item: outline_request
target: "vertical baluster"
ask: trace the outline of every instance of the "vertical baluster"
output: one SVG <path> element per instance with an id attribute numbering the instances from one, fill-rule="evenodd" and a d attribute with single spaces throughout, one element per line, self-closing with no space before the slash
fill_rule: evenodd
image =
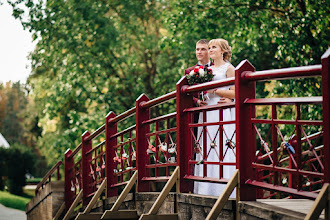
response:
<path id="1" fill-rule="evenodd" d="M 189 113 L 184 113 L 184 109 L 193 107 L 193 100 L 192 95 L 185 94 L 182 90 L 188 86 L 187 79 L 183 76 L 178 82 L 176 86 L 176 103 L 177 117 L 176 115 L 177 121 L 177 162 L 180 167 L 180 192 L 193 192 L 193 182 L 184 181 L 184 176 L 189 173 L 193 173 L 193 166 L 189 166 L 189 157 L 186 156 L 187 152 L 191 152 L 192 148 L 192 142 L 190 133 L 188 125 L 191 123 L 191 115 L 189 118 Z"/>
<path id="2" fill-rule="evenodd" d="M 167 160 L 166 162 L 168 165 L 170 161 L 168 161 L 172 159 L 171 158 L 168 152 L 169 147 L 170 147 L 168 135 L 170 135 L 170 133 L 168 132 L 166 132 L 165 142 L 167 146 L 166 156 Z M 167 130 L 170 129 L 170 120 L 168 117 L 166 120 L 166 128 Z M 169 176 L 169 166 L 166 166 L 166 176 Z"/>
<path id="3" fill-rule="evenodd" d="M 92 158 L 92 154 L 88 154 L 87 156 L 87 152 L 92 149 L 92 141 L 90 140 L 86 140 L 86 138 L 90 136 L 90 133 L 87 131 L 86 130 L 82 136 L 82 178 L 83 198 L 83 206 L 87 206 L 89 200 L 87 197 L 92 191 L 91 185 L 93 181 L 93 180 L 90 174 L 90 167 Z"/>
<path id="4" fill-rule="evenodd" d="M 117 175 L 113 172 L 116 168 L 116 164 L 114 161 L 115 154 L 115 150 L 114 148 L 117 144 L 117 138 L 111 138 L 111 136 L 117 133 L 117 123 L 109 122 L 109 121 L 117 116 L 114 112 L 109 112 L 105 120 L 105 134 L 106 142 L 105 163 L 105 175 L 107 178 L 107 197 L 116 196 L 118 195 L 118 190 L 115 186 L 115 188 L 111 188 L 111 184 L 112 185 L 117 183 Z"/>
<path id="5" fill-rule="evenodd" d="M 133 167 L 132 154 L 132 146 L 133 146 L 131 141 L 132 139 L 132 132 L 130 129 L 129 134 L 129 153 L 128 151 L 129 155 L 128 159 L 129 163 L 129 167 Z M 132 171 L 130 171 L 129 173 L 129 177 L 130 179 L 132 175 Z"/>
<path id="6" fill-rule="evenodd" d="M 277 132 L 276 125 L 274 121 L 275 120 L 277 119 L 277 108 L 276 104 L 273 104 L 272 107 L 272 144 L 273 156 L 272 154 L 273 161 L 273 165 L 272 163 L 273 168 L 278 165 L 277 163 L 278 159 L 277 154 L 277 149 L 278 143 L 277 136 L 278 138 Z M 274 168 L 272 179 L 273 177 L 273 183 L 274 185 L 278 185 L 278 175 L 277 170 L 276 172 Z"/>
<path id="7" fill-rule="evenodd" d="M 252 168 L 252 159 L 255 153 L 255 148 L 256 136 L 250 133 L 254 134 L 251 124 L 251 118 L 255 118 L 255 113 L 253 109 L 251 110 L 249 105 L 244 104 L 244 101 L 248 98 L 255 98 L 255 82 L 249 82 L 244 79 L 244 72 L 247 71 L 253 72 L 256 70 L 248 60 L 243 60 L 235 69 L 235 100 L 236 122 L 236 166 L 240 171 L 240 199 L 244 201 L 249 200 L 255 200 L 256 198 L 255 188 L 244 184 L 248 179 L 252 178 L 253 169 Z"/>
<path id="8" fill-rule="evenodd" d="M 208 154 L 207 147 L 208 147 L 207 144 L 207 126 L 206 128 L 205 124 L 207 121 L 206 112 L 204 109 L 202 112 L 203 120 L 202 119 L 203 124 L 203 128 L 202 126 L 203 132 L 202 136 L 203 140 L 203 144 L 202 148 L 203 152 L 203 162 L 207 161 Z M 203 164 L 203 177 L 207 177 L 207 166 L 204 162 Z"/>
<path id="9" fill-rule="evenodd" d="M 136 101 L 136 152 L 137 156 L 136 161 L 136 165 L 138 172 L 138 192 L 146 192 L 150 191 L 150 184 L 147 182 L 142 180 L 143 177 L 149 177 L 150 175 L 150 170 L 146 169 L 147 153 L 146 153 L 148 146 L 147 137 L 146 139 L 146 134 L 150 132 L 150 124 L 144 125 L 142 123 L 150 118 L 150 108 L 144 108 L 140 105 L 148 100 L 149 102 L 149 98 L 144 94 L 142 94 Z"/>
<path id="10" fill-rule="evenodd" d="M 323 99 L 322 103 L 323 107 L 323 129 L 324 133 L 323 133 L 324 155 L 324 179 L 325 183 L 330 183 L 330 85 L 329 87 L 330 81 L 330 48 L 322 55 L 321 59 L 322 67 L 322 91 Z M 330 208 L 329 206 L 328 208 L 328 212 L 330 212 Z M 330 202 L 329 205 L 330 206 Z"/>
<path id="11" fill-rule="evenodd" d="M 296 119 L 296 127 L 297 143 L 295 151 L 295 155 L 297 166 L 297 170 L 300 170 L 302 166 L 302 152 L 301 135 L 301 127 L 297 122 L 299 120 L 301 120 L 301 115 L 300 104 L 296 104 L 296 113 L 297 111 Z M 303 179 L 302 175 L 297 175 L 297 189 L 299 192 L 302 188 L 302 185 Z"/>
<path id="12" fill-rule="evenodd" d="M 57 169 L 57 180 L 59 181 L 61 179 L 60 170 L 60 166 L 58 166 Z"/>
<path id="13" fill-rule="evenodd" d="M 224 142 L 223 137 L 224 139 L 223 134 L 223 124 L 219 125 L 219 157 L 220 163 L 222 163 L 224 158 L 223 154 L 224 154 L 225 151 L 223 151 L 223 140 Z M 223 110 L 221 107 L 219 110 L 219 122 L 223 122 Z M 219 168 L 219 177 L 220 179 L 223 178 L 223 165 L 221 164 Z"/>
<path id="14" fill-rule="evenodd" d="M 123 151 L 124 147 L 124 134 L 121 134 L 120 138 L 121 142 L 120 140 L 121 144 L 120 149 L 120 154 L 119 158 L 121 159 L 120 162 L 121 171 L 124 171 L 125 167 L 124 169 L 124 161 L 125 161 L 123 157 L 124 149 Z M 124 182 L 124 174 L 123 172 L 120 176 L 120 181 L 123 182 Z"/>
<path id="15" fill-rule="evenodd" d="M 74 161 L 73 157 L 71 157 L 72 152 L 69 148 L 65 153 L 65 162 L 64 166 L 65 174 L 65 181 L 64 179 L 65 185 L 65 206 L 67 211 L 70 207 L 72 203 L 75 196 L 75 192 L 71 191 L 71 181 L 74 177 Z"/>
<path id="16" fill-rule="evenodd" d="M 155 164 L 157 165 L 159 162 L 159 152 L 160 148 L 159 147 L 161 143 L 159 140 L 159 138 L 160 138 L 158 134 L 155 135 L 155 140 L 154 144 L 156 149 L 155 156 L 156 159 Z M 159 130 L 159 121 L 156 121 L 155 124 L 155 131 L 158 132 Z M 159 176 L 159 172 L 158 168 L 159 169 L 156 165 L 155 170 L 155 177 L 158 177 Z"/>

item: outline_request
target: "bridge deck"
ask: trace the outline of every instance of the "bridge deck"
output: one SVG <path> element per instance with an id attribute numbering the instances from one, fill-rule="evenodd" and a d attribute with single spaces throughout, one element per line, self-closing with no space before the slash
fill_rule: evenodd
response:
<path id="1" fill-rule="evenodd" d="M 313 205 L 314 200 L 302 199 L 259 199 L 256 201 L 270 205 L 279 207 L 285 209 L 291 210 L 297 212 L 302 213 L 306 215 L 309 212 Z M 321 219 L 325 219 L 325 214 L 324 210 L 323 210 L 320 216 Z"/>

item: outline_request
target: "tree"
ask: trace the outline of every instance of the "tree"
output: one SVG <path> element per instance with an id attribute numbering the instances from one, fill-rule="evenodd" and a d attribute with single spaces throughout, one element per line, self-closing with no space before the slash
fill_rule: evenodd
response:
<path id="1" fill-rule="evenodd" d="M 326 0 L 314 1 L 264 1 L 220 0 L 204 1 L 190 0 L 162 1 L 158 0 L 126 1 L 106 1 L 76 0 L 60 1 L 50 0 L 46 2 L 42 1 L 21 0 L 12 2 L 14 16 L 20 18 L 24 27 L 31 31 L 38 42 L 37 46 L 31 57 L 33 71 L 27 83 L 31 86 L 30 94 L 36 105 L 36 124 L 43 128 L 42 137 L 38 141 L 38 145 L 48 154 L 52 153 L 48 159 L 53 163 L 62 156 L 67 148 L 74 148 L 80 141 L 80 135 L 88 128 L 95 129 L 103 123 L 102 119 L 111 110 L 118 114 L 132 107 L 140 94 L 145 93 L 152 99 L 175 89 L 175 83 L 183 74 L 183 69 L 196 63 L 194 51 L 195 42 L 202 38 L 224 38 L 228 40 L 233 50 L 232 64 L 237 65 L 242 59 L 249 59 L 258 70 L 320 63 L 319 58 L 329 45 L 329 31 L 328 27 L 329 15 L 329 4 Z M 291 83 L 277 84 L 275 92 L 287 85 L 294 96 L 304 87 L 305 81 L 292 87 Z M 257 84 L 258 97 L 265 97 L 270 91 L 265 89 L 265 84 Z M 174 110 L 168 105 L 156 109 L 155 114 Z M 319 80 L 310 80 L 308 85 L 316 85 Z M 23 15 L 25 11 L 30 19 L 24 20 Z M 21 4 L 26 6 L 23 11 Z"/>
<path id="2" fill-rule="evenodd" d="M 33 173 L 35 166 L 35 157 L 31 149 L 29 149 L 24 146 L 18 144 L 14 144 L 9 148 L 0 148 L 1 157 L 0 166 L 0 189 L 3 190 L 4 186 L 3 179 L 7 179 L 7 185 L 10 193 L 18 195 L 23 195 L 23 186 L 26 184 L 25 179 L 25 175 L 28 173 Z"/>
<path id="3" fill-rule="evenodd" d="M 78 144 L 80 135 L 88 128 L 96 128 L 102 124 L 102 119 L 111 109 L 118 114 L 125 111 L 133 106 L 137 97 L 142 93 L 146 93 L 151 99 L 175 89 L 175 84 L 182 74 L 175 69 L 177 57 L 170 49 L 161 47 L 163 37 L 167 34 L 163 22 L 161 11 L 164 4 L 160 1 L 115 1 L 107 2 L 70 0 L 65 2 L 59 1 L 47 1 L 46 5 L 42 2 L 23 1 L 28 10 L 30 21 L 22 21 L 24 27 L 30 30 L 38 41 L 37 47 L 31 56 L 33 72 L 28 81 L 32 89 L 31 94 L 36 103 L 39 121 L 43 128 L 43 136 L 39 141 L 39 146 L 43 145 L 44 150 L 54 149 L 57 156 L 62 155 L 68 147 L 73 148 Z M 12 2 L 14 9 L 14 16 L 22 18 L 23 10 L 18 7 L 22 1 Z"/>
<path id="4" fill-rule="evenodd" d="M 13 83 L 9 82 L 4 85 L 0 83 L 0 131 L 5 137 L 11 145 L 17 144 L 26 148 L 33 151 L 36 157 L 34 162 L 37 164 L 43 164 L 44 160 L 40 151 L 36 146 L 36 142 L 38 138 L 41 134 L 41 129 L 38 125 L 38 121 L 36 117 L 34 104 L 31 100 L 28 95 L 28 90 L 24 85 L 19 82 Z M 44 166 L 38 166 L 31 175 L 40 176 L 44 175 L 47 171 L 47 166 L 43 165 Z"/>

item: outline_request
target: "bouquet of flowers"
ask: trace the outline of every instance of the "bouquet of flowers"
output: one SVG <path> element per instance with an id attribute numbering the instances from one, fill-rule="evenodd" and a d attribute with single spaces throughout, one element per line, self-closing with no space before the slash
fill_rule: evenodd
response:
<path id="1" fill-rule="evenodd" d="M 187 80 L 189 85 L 197 84 L 211 81 L 212 80 L 214 76 L 212 70 L 213 69 L 208 69 L 207 67 L 201 66 L 196 66 L 190 73 L 186 75 Z"/>

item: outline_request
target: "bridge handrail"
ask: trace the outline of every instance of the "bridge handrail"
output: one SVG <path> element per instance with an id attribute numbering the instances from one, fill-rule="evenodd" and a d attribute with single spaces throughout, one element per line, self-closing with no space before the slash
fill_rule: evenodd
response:
<path id="1" fill-rule="evenodd" d="M 134 107 L 126 111 L 115 117 L 108 120 L 108 123 L 115 123 L 123 120 L 129 117 L 130 117 L 135 114 L 136 110 L 136 107 Z"/>
<path id="2" fill-rule="evenodd" d="M 105 129 L 105 124 L 104 124 L 101 126 L 91 134 L 87 137 L 86 138 L 86 139 L 84 140 L 89 141 L 99 136 Z"/>
<path id="3" fill-rule="evenodd" d="M 157 98 L 141 103 L 141 107 L 143 108 L 147 108 L 154 107 L 161 104 L 165 102 L 167 102 L 176 98 L 176 91 L 171 91 L 173 92 L 170 92 Z"/>
<path id="4" fill-rule="evenodd" d="M 290 79 L 299 77 L 301 78 L 306 77 L 321 76 L 322 66 L 323 65 L 313 65 L 309 66 L 295 67 L 279 69 L 267 70 L 252 72 L 248 71 L 243 73 L 242 75 L 242 79 L 245 79 L 251 81 L 258 81 L 273 80 L 286 79 Z"/>
<path id="5" fill-rule="evenodd" d="M 82 143 L 80 142 L 75 149 L 71 152 L 69 157 L 73 158 L 81 149 L 82 145 Z"/>
<path id="6" fill-rule="evenodd" d="M 231 77 L 222 80 L 212 81 L 196 85 L 187 86 L 183 86 L 182 88 L 182 92 L 187 94 L 188 93 L 199 92 L 208 89 L 212 89 L 226 86 L 230 85 L 234 85 L 235 81 L 235 77 Z"/>
<path id="7" fill-rule="evenodd" d="M 40 188 L 44 188 L 42 187 L 46 184 L 47 180 L 50 182 L 51 182 L 51 177 L 57 169 L 57 180 L 60 180 L 60 166 L 62 165 L 62 161 L 58 161 L 47 173 L 43 178 L 38 184 L 35 190 L 35 195 L 37 194 Z"/>

